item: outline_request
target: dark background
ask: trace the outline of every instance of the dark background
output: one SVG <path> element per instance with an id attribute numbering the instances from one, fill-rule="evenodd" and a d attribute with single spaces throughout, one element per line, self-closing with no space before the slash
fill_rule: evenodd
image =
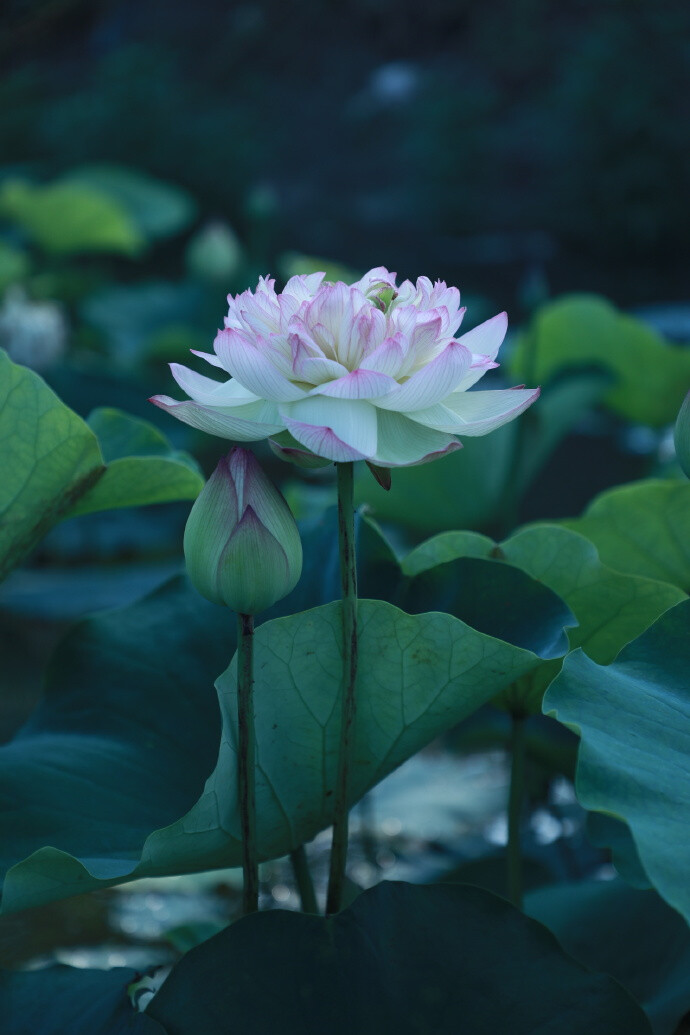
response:
<path id="1" fill-rule="evenodd" d="M 177 3 L 158 0 L 5 0 L 0 17 L 0 149 L 3 171 L 50 177 L 86 161 L 107 160 L 137 167 L 189 188 L 207 216 L 225 218 L 269 266 L 285 248 L 328 257 L 361 269 L 383 263 L 405 275 L 441 276 L 467 290 L 528 307 L 533 296 L 585 289 L 603 293 L 624 306 L 682 298 L 687 281 L 690 79 L 690 5 L 684 0 L 603 0 L 562 3 L 545 0 L 424 0 L 382 0 L 222 3 L 217 0 Z"/>

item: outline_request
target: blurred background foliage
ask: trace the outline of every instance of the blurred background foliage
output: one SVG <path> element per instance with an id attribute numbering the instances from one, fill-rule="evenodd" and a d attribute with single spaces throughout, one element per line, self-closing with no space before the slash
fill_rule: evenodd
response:
<path id="1" fill-rule="evenodd" d="M 498 0 L 486 5 L 463 0 L 373 0 L 165 4 L 158 0 L 5 0 L 0 13 L 0 345 L 15 363 L 32 367 L 88 425 L 73 419 L 82 436 L 95 436 L 113 479 L 129 471 L 146 484 L 130 509 L 101 509 L 56 523 L 0 590 L 0 741 L 9 739 L 39 696 L 45 660 L 70 622 L 91 611 L 131 602 L 178 570 L 188 502 L 158 502 L 192 497 L 199 477 L 191 453 L 208 474 L 227 445 L 175 422 L 146 402 L 152 393 L 180 394 L 166 368 L 170 360 L 194 363 L 189 348 L 207 351 L 226 310 L 225 299 L 270 272 L 280 284 L 292 274 L 324 269 L 329 279 L 350 279 L 381 263 L 412 279 L 423 274 L 461 286 L 469 327 L 506 308 L 512 325 L 498 368 L 480 387 L 542 384 L 542 399 L 520 419 L 438 463 L 395 472 L 387 495 L 363 469 L 356 488 L 399 553 L 438 531 L 467 528 L 501 540 L 524 521 L 565 518 L 617 560 L 604 517 L 629 499 L 609 496 L 579 519 L 597 493 L 638 479 L 659 478 L 632 500 L 634 525 L 666 521 L 676 475 L 671 426 L 690 381 L 688 273 L 690 146 L 690 8 L 685 0 Z M 560 877 L 579 878 L 602 862 L 585 838 L 571 792 L 574 740 L 548 720 L 534 720 L 529 731 L 533 802 L 538 806 L 531 860 L 536 865 L 554 840 Z M 333 471 L 303 472 L 281 463 L 260 443 L 256 450 L 308 528 L 334 500 Z M 377 830 L 381 852 L 368 851 L 366 801 L 362 805 L 363 850 L 379 869 L 395 858 L 398 876 L 435 873 L 439 848 L 427 832 L 413 833 L 400 849 L 400 829 Z M 419 787 L 419 815 L 450 794 L 446 755 L 430 755 L 397 776 L 409 810 L 409 783 Z M 504 715 L 488 709 L 449 736 L 446 747 L 460 754 L 505 745 L 510 735 Z M 484 756 L 481 787 L 467 790 L 468 807 L 501 818 L 505 780 L 495 755 Z M 146 472 L 163 458 L 184 488 L 156 494 Z M 477 819 L 475 854 L 504 840 Z M 423 863 L 404 859 L 415 838 L 425 843 Z M 457 859 L 467 866 L 467 830 Z M 285 887 L 280 869 L 266 881 Z"/>
<path id="2" fill-rule="evenodd" d="M 281 282 L 294 273 L 325 269 L 329 279 L 348 279 L 381 262 L 405 277 L 426 274 L 461 286 L 471 326 L 506 307 L 512 330 L 489 384 L 542 383 L 541 403 L 518 421 L 437 464 L 395 472 L 393 493 L 385 494 L 363 470 L 357 490 L 400 547 L 447 528 L 468 528 L 502 538 L 522 520 L 578 516 L 599 491 L 642 477 L 677 474 L 669 429 L 690 379 L 690 309 L 687 304 L 688 149 L 690 10 L 682 0 L 613 0 L 555 5 L 542 0 L 502 0 L 483 6 L 464 0 L 355 0 L 349 2 L 142 4 L 127 0 L 6 0 L 0 16 L 0 344 L 15 362 L 33 367 L 82 419 L 104 406 L 150 421 L 171 441 L 166 449 L 190 451 L 209 472 L 225 445 L 173 421 L 146 402 L 153 392 L 178 392 L 166 366 L 170 360 L 189 362 L 189 348 L 207 350 L 225 311 L 225 298 L 269 272 Z M 13 627 L 15 611 L 68 620 L 95 607 L 132 599 L 178 565 L 186 504 L 167 503 L 73 518 L 56 526 L 2 589 L 3 619 Z M 259 443 L 258 451 L 305 521 L 333 501 L 332 471 L 304 473 L 284 467 Z M 71 579 L 69 593 L 54 593 L 62 577 Z"/>

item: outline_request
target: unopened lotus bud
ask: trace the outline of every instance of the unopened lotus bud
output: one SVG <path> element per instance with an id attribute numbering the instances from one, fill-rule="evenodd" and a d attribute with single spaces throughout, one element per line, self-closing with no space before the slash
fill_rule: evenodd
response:
<path id="1" fill-rule="evenodd" d="M 251 451 L 237 447 L 221 460 L 192 507 L 184 533 L 184 550 L 189 577 L 198 591 L 212 602 L 224 605 L 240 613 L 253 615 L 266 609 L 289 593 L 299 580 L 302 564 L 302 547 L 296 523 L 284 498 L 267 477 Z"/>
<path id="2" fill-rule="evenodd" d="M 680 409 L 675 426 L 674 437 L 675 448 L 678 461 L 686 477 L 690 478 L 690 392 L 688 392 Z"/>

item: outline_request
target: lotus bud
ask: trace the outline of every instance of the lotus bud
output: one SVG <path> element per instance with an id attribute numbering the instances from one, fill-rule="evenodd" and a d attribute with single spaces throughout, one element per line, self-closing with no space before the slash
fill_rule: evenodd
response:
<path id="1" fill-rule="evenodd" d="M 192 507 L 184 533 L 184 550 L 189 577 L 200 594 L 215 603 L 227 606 L 239 613 L 253 615 L 266 609 L 289 593 L 299 580 L 302 566 L 302 547 L 296 523 L 284 498 L 267 477 L 251 451 L 236 447 L 223 457 Z"/>
<path id="2" fill-rule="evenodd" d="M 674 437 L 675 448 L 678 461 L 686 477 L 690 478 L 690 392 L 688 392 L 680 409 L 675 426 Z"/>

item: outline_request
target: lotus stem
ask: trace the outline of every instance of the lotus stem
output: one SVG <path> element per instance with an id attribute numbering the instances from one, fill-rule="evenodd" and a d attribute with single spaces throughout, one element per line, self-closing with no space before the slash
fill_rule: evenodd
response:
<path id="1" fill-rule="evenodd" d="M 308 863 L 304 845 L 301 845 L 290 853 L 291 864 L 300 896 L 302 912 L 306 913 L 315 914 L 319 912 L 312 878 Z"/>
<path id="2" fill-rule="evenodd" d="M 354 741 L 356 710 L 356 684 L 358 655 L 357 634 L 357 583 L 354 523 L 354 466 L 352 462 L 337 463 L 339 545 L 342 600 L 341 604 L 343 647 L 342 685 L 341 689 L 342 713 L 340 743 L 334 805 L 333 834 L 326 913 L 333 914 L 341 908 L 346 868 L 348 841 L 348 809 L 349 779 Z"/>
<path id="3" fill-rule="evenodd" d="M 237 696 L 238 716 L 238 781 L 242 843 L 243 889 L 243 914 L 258 911 L 258 864 L 256 836 L 255 753 L 256 755 L 253 697 L 253 649 L 254 617 L 247 614 L 238 614 L 238 692 Z"/>
<path id="4" fill-rule="evenodd" d="M 508 892 L 510 901 L 519 909 L 523 909 L 523 865 L 521 847 L 521 825 L 524 803 L 525 773 L 525 716 L 518 713 L 511 713 L 512 726 L 511 733 L 511 766 L 508 811 L 508 837 L 507 854 L 508 876 Z"/>

